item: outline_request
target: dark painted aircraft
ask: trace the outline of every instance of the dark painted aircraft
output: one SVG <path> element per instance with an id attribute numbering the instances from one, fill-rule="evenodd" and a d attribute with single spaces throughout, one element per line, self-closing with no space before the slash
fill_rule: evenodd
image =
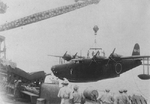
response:
<path id="1" fill-rule="evenodd" d="M 91 58 L 77 58 L 73 59 L 68 63 L 63 64 L 59 65 L 53 65 L 51 69 L 54 75 L 59 78 L 62 79 L 66 78 L 69 82 L 87 82 L 96 81 L 104 79 L 112 78 L 117 77 L 121 74 L 134 68 L 142 64 L 142 60 L 146 59 L 147 57 L 149 60 L 150 56 L 140 56 L 140 49 L 139 44 L 135 44 L 132 54 L 132 56 L 130 56 L 124 57 L 115 53 L 114 54 L 115 48 L 108 58 L 102 56 L 98 56 L 97 53 Z"/>

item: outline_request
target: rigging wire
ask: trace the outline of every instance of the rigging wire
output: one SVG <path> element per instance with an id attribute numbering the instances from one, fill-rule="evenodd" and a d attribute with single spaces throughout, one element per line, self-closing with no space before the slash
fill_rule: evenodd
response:
<path id="1" fill-rule="evenodd" d="M 144 93 L 143 95 L 143 93 L 140 89 L 134 77 L 133 70 L 132 72 L 133 80 L 140 94 L 145 98 L 146 98 L 147 101 L 148 99 L 145 95 Z"/>

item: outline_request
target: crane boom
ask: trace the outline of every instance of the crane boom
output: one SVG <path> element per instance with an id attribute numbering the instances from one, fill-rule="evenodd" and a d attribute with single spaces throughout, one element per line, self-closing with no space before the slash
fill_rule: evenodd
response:
<path id="1" fill-rule="evenodd" d="M 67 13 L 74 10 L 87 6 L 91 4 L 95 4 L 99 3 L 100 0 L 86 0 L 88 1 L 73 4 L 61 7 L 60 7 L 53 9 L 52 9 L 45 11 L 37 13 L 21 18 L 7 23 L 0 25 L 0 32 L 3 31 L 15 28 L 29 24 L 37 22 L 43 20 L 57 16 L 62 14 Z"/>

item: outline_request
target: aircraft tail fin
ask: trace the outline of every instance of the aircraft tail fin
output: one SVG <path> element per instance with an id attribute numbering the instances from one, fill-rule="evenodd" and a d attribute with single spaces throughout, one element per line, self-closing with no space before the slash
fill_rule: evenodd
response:
<path id="1" fill-rule="evenodd" d="M 136 55 L 140 55 L 140 47 L 138 43 L 136 43 L 133 49 L 132 56 Z"/>

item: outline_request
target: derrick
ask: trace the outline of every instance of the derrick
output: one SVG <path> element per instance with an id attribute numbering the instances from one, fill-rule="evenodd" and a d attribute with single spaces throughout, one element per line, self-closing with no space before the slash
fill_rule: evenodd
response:
<path id="1" fill-rule="evenodd" d="M 91 4 L 95 4 L 99 3 L 100 0 L 89 0 L 82 2 L 78 2 L 74 4 L 69 5 L 60 7 L 53 9 L 52 9 L 45 11 L 37 13 L 21 18 L 7 23 L 0 25 L 0 32 L 3 31 L 9 30 L 15 28 L 19 27 L 33 23 L 43 20 L 51 18 L 62 14 L 67 13 L 71 11 L 73 11 L 77 9 L 79 9 L 83 7 L 87 6 Z"/>

